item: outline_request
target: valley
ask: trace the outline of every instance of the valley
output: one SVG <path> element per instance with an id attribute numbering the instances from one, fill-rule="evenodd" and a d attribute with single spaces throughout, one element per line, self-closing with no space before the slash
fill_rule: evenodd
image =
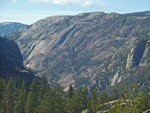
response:
<path id="1" fill-rule="evenodd" d="M 149 22 L 150 20 L 150 12 L 144 12 L 125 14 L 112 13 L 96 12 L 91 13 L 83 13 L 73 16 L 54 16 L 45 18 L 27 27 L 14 32 L 12 34 L 8 35 L 8 39 L 14 38 L 14 40 L 18 45 L 22 54 L 24 63 L 25 66 L 37 72 L 37 76 L 46 75 L 50 84 L 56 85 L 60 85 L 66 88 L 71 84 L 76 88 L 86 85 L 88 86 L 90 90 L 96 87 L 101 91 L 111 86 L 113 86 L 127 78 L 131 76 L 130 70 L 138 71 L 138 69 L 149 65 L 149 60 L 148 56 L 149 50 L 146 46 L 146 44 L 149 40 L 150 26 Z"/>

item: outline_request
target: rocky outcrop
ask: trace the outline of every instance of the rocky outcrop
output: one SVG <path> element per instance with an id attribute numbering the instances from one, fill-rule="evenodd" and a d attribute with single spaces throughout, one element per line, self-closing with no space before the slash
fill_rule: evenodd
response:
<path id="1" fill-rule="evenodd" d="M 6 78 L 4 79 L 8 80 L 12 77 L 15 82 L 17 86 L 21 85 L 24 80 L 27 87 L 28 86 L 29 87 L 32 81 L 35 77 L 35 76 L 32 72 L 25 69 L 23 65 L 23 59 L 20 51 L 18 46 L 14 41 L 6 39 L 7 38 L 0 37 L 0 78 Z"/>
<path id="2" fill-rule="evenodd" d="M 147 46 L 144 52 L 143 57 L 142 57 L 140 62 L 140 66 L 148 66 L 146 65 L 150 64 L 150 56 L 149 58 L 150 52 L 150 48 L 148 47 Z M 148 41 L 146 42 L 149 42 L 150 40 Z"/>
<path id="3" fill-rule="evenodd" d="M 0 66 L 3 67 L 11 68 L 12 70 L 12 68 L 15 69 L 15 68 L 24 69 L 23 63 L 23 59 L 19 48 L 18 46 L 14 41 L 6 39 L 7 38 L 0 37 Z"/>
<path id="4" fill-rule="evenodd" d="M 38 72 L 38 75 L 47 75 L 50 83 L 54 82 L 59 84 L 63 86 L 68 86 L 68 84 L 74 84 L 75 87 L 83 86 L 83 85 L 87 84 L 89 88 L 98 87 L 101 91 L 107 87 L 111 84 L 110 79 L 114 81 L 118 78 L 116 72 L 120 71 L 121 72 L 128 69 L 138 66 L 143 55 L 144 47 L 145 42 L 141 41 L 135 47 L 135 42 L 140 37 L 136 36 L 143 31 L 150 28 L 150 17 L 149 13 L 123 14 L 111 13 L 95 12 L 93 13 L 86 13 L 80 14 L 73 16 L 64 16 L 48 17 L 41 20 L 33 24 L 29 27 L 25 29 L 20 30 L 10 35 L 17 38 L 16 42 L 21 50 L 23 56 L 24 64 L 28 67 Z M 114 84 L 117 82 L 113 82 L 113 86 Z M 130 53 L 129 51 L 133 48 Z M 128 60 L 126 59 L 128 55 Z"/>
<path id="5" fill-rule="evenodd" d="M 119 73 L 119 71 L 117 71 L 113 77 L 114 78 L 110 79 L 110 83 L 112 83 L 109 85 L 113 86 L 118 83 L 121 82 L 122 78 Z"/>
<path id="6" fill-rule="evenodd" d="M 130 53 L 129 53 L 127 58 L 126 69 L 130 69 L 138 66 L 142 64 L 140 62 L 141 60 L 142 58 L 143 60 L 142 56 L 143 58 L 143 54 L 147 54 L 145 53 L 144 52 L 146 47 L 146 44 L 147 40 L 141 40 L 137 42 L 138 43 L 134 46 L 135 47 L 131 49 Z M 147 55 L 144 55 L 144 57 L 145 56 Z M 146 50 L 147 52 L 147 49 Z"/>

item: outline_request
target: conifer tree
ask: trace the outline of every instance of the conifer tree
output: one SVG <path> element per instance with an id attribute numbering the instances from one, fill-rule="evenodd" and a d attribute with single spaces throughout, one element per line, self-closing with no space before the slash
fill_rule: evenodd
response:
<path id="1" fill-rule="evenodd" d="M 17 103 L 15 109 L 15 113 L 24 113 L 25 112 L 25 108 L 26 96 L 26 90 L 25 81 L 23 81 L 21 89 L 19 90 L 19 94 Z"/>
<path id="2" fill-rule="evenodd" d="M 83 99 L 84 109 L 87 109 L 88 103 L 88 87 L 86 86 L 84 86 L 83 93 Z"/>
<path id="3" fill-rule="evenodd" d="M 112 109 L 110 109 L 108 113 L 142 113 L 144 110 L 144 97 L 142 93 L 142 92 L 137 90 L 137 85 L 134 84 L 132 87 L 133 88 L 130 88 L 126 85 L 124 88 L 124 97 L 119 99 L 114 105 Z"/>
<path id="4" fill-rule="evenodd" d="M 56 108 L 55 112 L 58 113 L 62 112 L 60 113 L 66 113 L 65 110 L 65 105 L 64 107 L 65 103 L 64 100 L 65 102 L 64 97 L 64 92 L 62 87 L 59 86 L 55 88 L 56 97 L 55 104 Z"/>
<path id="5" fill-rule="evenodd" d="M 40 106 L 39 107 L 39 111 L 38 109 L 39 113 L 65 113 L 64 108 L 64 103 L 62 102 L 64 102 L 63 98 L 61 94 L 61 90 L 59 88 L 59 90 L 54 88 L 50 88 L 52 89 L 48 90 L 46 94 L 45 94 Z"/>
<path id="6" fill-rule="evenodd" d="M 108 98 L 107 93 L 103 92 L 101 92 L 98 100 L 98 104 L 103 104 L 107 102 L 108 102 Z"/>
<path id="7" fill-rule="evenodd" d="M 16 103 L 15 103 L 17 99 L 16 100 L 17 96 L 17 90 L 14 82 L 12 78 L 10 78 L 10 80 L 8 82 L 6 89 L 6 101 L 7 107 L 6 105 L 7 109 L 7 112 L 9 113 L 13 113 L 14 111 L 14 107 Z"/>
<path id="8" fill-rule="evenodd" d="M 92 106 L 91 105 L 87 112 L 88 113 L 94 113 Z"/>
<path id="9" fill-rule="evenodd" d="M 34 113 L 35 111 L 35 105 L 36 107 L 35 102 L 35 94 L 34 96 L 33 92 L 29 92 L 28 95 L 27 100 L 25 104 L 25 113 Z"/>
<path id="10" fill-rule="evenodd" d="M 74 95 L 74 89 L 71 84 L 69 87 L 69 90 L 67 92 L 66 98 L 67 97 L 71 99 Z"/>
<path id="11" fill-rule="evenodd" d="M 118 90 L 117 89 L 113 89 L 111 95 L 111 100 L 115 100 L 119 98 L 119 94 L 120 95 Z"/>
<path id="12" fill-rule="evenodd" d="M 46 77 L 44 76 L 42 76 L 41 84 L 40 91 L 40 98 L 42 99 L 43 98 L 45 93 L 48 91 L 49 87 L 49 85 Z"/>
<path id="13" fill-rule="evenodd" d="M 98 89 L 96 88 L 94 88 L 90 96 L 90 101 L 89 102 L 90 106 L 90 110 L 87 110 L 93 113 L 95 113 L 97 111 L 98 97 Z"/>
<path id="14" fill-rule="evenodd" d="M 34 112 L 32 113 L 36 113 L 37 112 L 37 108 L 40 104 L 41 98 L 41 85 L 38 79 L 36 78 L 34 79 L 33 80 L 33 81 L 29 89 L 30 91 L 28 95 L 28 96 L 25 109 L 26 112 L 27 113 L 31 113 L 26 111 L 30 111 L 29 109 L 31 108 L 32 109 L 30 106 L 31 104 L 34 109 Z"/>
<path id="15" fill-rule="evenodd" d="M 147 86 L 144 90 L 144 95 L 143 93 L 144 97 L 143 96 L 144 100 L 144 104 L 143 102 L 144 106 L 144 110 L 146 110 L 150 108 L 150 101 L 149 92 L 149 88 Z"/>
<path id="16" fill-rule="evenodd" d="M 65 108 L 68 113 L 72 113 L 72 108 L 74 105 L 73 106 L 74 102 L 73 104 L 73 98 L 75 94 L 74 93 L 74 87 L 73 89 L 72 85 L 70 85 L 68 91 L 66 92 L 65 103 Z"/>
<path id="17" fill-rule="evenodd" d="M 71 109 L 71 113 L 81 113 L 84 109 L 85 111 L 87 103 L 84 103 L 87 101 L 86 98 L 87 100 L 86 95 L 87 97 L 86 93 L 87 93 L 85 88 L 84 90 L 84 92 L 80 86 L 79 90 L 78 88 L 75 94 L 71 100 L 71 107 L 70 105 Z"/>
<path id="18" fill-rule="evenodd" d="M 6 107 L 5 94 L 5 86 L 6 88 L 5 83 L 5 79 L 4 81 L 1 77 L 0 79 L 0 113 L 5 113 L 6 111 Z"/>

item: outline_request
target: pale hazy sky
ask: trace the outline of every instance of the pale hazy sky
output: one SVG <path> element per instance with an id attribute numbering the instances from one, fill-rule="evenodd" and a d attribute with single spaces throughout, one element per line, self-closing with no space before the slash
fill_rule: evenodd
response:
<path id="1" fill-rule="evenodd" d="M 63 15 L 73 15 L 84 12 L 92 12 L 96 11 L 111 12 L 126 13 L 135 12 L 146 11 L 150 11 L 150 0 L 0 0 L 0 22 L 19 22 L 27 24 L 31 24 L 37 21 L 38 20 L 48 16 Z"/>

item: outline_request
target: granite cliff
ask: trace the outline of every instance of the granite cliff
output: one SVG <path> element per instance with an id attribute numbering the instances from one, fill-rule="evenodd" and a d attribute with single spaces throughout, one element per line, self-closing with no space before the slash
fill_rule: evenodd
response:
<path id="1" fill-rule="evenodd" d="M 16 31 L 7 37 L 13 37 L 18 45 L 22 53 L 25 66 L 34 70 L 37 71 L 37 75 L 47 75 L 50 83 L 54 84 L 59 84 L 66 87 L 70 84 L 72 84 L 77 88 L 86 84 L 88 85 L 90 89 L 97 87 L 102 90 L 110 86 L 122 81 L 126 78 L 131 75 L 125 73 L 128 71 L 139 66 L 148 65 L 150 59 L 146 56 L 149 49 L 145 47 L 150 35 L 149 36 L 150 20 L 150 12 L 145 12 L 126 14 L 110 13 L 96 12 L 91 13 L 83 13 L 73 16 L 58 16 L 48 17 L 38 21 L 27 28 L 19 29 L 21 30 Z"/>

